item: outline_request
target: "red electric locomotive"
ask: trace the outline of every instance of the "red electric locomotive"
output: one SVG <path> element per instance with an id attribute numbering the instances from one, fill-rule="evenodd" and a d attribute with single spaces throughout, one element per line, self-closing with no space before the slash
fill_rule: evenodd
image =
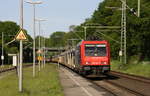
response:
<path id="1" fill-rule="evenodd" d="M 110 47 L 108 42 L 104 40 L 105 41 L 84 41 L 80 42 L 76 48 L 75 49 L 75 58 L 76 56 L 75 62 L 76 60 L 75 65 L 76 65 L 75 69 L 81 74 L 87 75 L 92 74 L 97 74 L 106 73 L 110 71 Z"/>
<path id="2" fill-rule="evenodd" d="M 87 75 L 96 74 L 96 75 L 109 72 L 110 70 L 110 47 L 108 42 L 104 40 L 102 41 L 82 41 L 74 48 L 66 51 L 57 56 L 54 56 L 52 59 L 52 61 L 58 62 L 78 72 L 83 75 Z"/>

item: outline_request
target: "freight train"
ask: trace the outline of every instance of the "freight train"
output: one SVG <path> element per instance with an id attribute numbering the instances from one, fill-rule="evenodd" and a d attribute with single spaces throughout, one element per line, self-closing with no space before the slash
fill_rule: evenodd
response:
<path id="1" fill-rule="evenodd" d="M 108 73 L 110 70 L 110 46 L 108 42 L 109 41 L 103 40 L 101 41 L 82 41 L 74 48 L 64 52 L 59 55 L 52 57 L 52 61 L 61 63 L 62 64 L 76 71 L 80 74 L 85 75 L 90 75 L 94 74 L 99 75 L 99 74 Z"/>

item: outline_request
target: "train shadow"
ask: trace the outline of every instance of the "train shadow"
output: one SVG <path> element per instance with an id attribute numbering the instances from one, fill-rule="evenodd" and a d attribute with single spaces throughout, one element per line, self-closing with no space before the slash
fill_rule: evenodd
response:
<path id="1" fill-rule="evenodd" d="M 97 75 L 93 76 L 95 75 L 91 76 L 93 75 L 87 76 L 86 77 L 87 79 L 96 81 L 99 80 L 114 80 L 121 79 L 119 77 L 109 74 L 103 74 L 101 75 Z"/>

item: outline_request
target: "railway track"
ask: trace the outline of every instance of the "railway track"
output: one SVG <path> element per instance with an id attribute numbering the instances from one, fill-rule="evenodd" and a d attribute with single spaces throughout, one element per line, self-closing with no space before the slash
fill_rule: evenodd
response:
<path id="1" fill-rule="evenodd" d="M 100 80 L 95 80 L 91 81 L 98 85 L 101 86 L 101 85 L 108 90 L 112 91 L 119 96 L 119 95 L 123 96 L 123 95 L 121 92 L 122 91 L 116 91 L 119 90 L 124 90 L 124 92 L 126 95 L 124 95 L 125 96 L 128 94 L 130 93 L 135 96 L 150 96 L 150 78 L 143 77 L 139 76 L 131 75 L 123 73 L 113 71 L 112 70 L 108 76 L 108 78 L 104 78 Z M 105 85 L 109 85 L 107 84 L 111 85 L 111 87 L 113 86 L 116 88 L 113 88 L 113 90 L 110 88 L 108 88 L 108 86 L 106 87 Z M 102 84 L 102 82 L 104 83 L 106 84 Z M 126 90 L 126 93 L 125 92 Z"/>
<path id="2" fill-rule="evenodd" d="M 122 77 L 134 80 L 147 83 L 150 83 L 150 78 L 140 76 L 128 74 L 127 73 L 123 73 L 114 71 L 111 71 L 110 74 L 115 76 Z"/>
<path id="3" fill-rule="evenodd" d="M 90 80 L 90 82 L 100 87 L 100 88 L 104 88 L 106 90 L 114 94 L 114 96 L 150 96 L 150 78 L 143 77 L 139 76 L 131 75 L 127 74 L 114 71 L 111 71 L 110 74 L 109 74 L 105 76 L 94 77 L 94 75 L 92 78 L 88 77 L 87 80 Z M 71 69 L 67 67 L 68 70 L 72 70 Z M 65 67 L 67 66 L 62 66 Z"/>
<path id="4" fill-rule="evenodd" d="M 95 84 L 100 87 L 102 87 L 112 93 L 116 95 L 117 96 L 150 96 L 150 78 L 148 78 L 140 76 L 132 75 L 119 72 L 113 71 L 111 71 L 110 74 L 109 74 L 105 76 L 96 77 L 96 79 L 94 76 L 91 78 L 88 77 L 88 81 L 89 80 L 94 84 Z M 71 70 L 71 69 L 67 67 L 67 68 Z M 66 67 L 65 65 L 64 67 Z"/>
<path id="5" fill-rule="evenodd" d="M 0 74 L 6 72 L 10 71 L 15 70 L 15 67 L 10 67 L 12 68 L 8 68 L 0 70 Z"/>
<path id="6" fill-rule="evenodd" d="M 0 69 L 0 74 L 6 72 L 13 71 L 11 70 L 16 70 L 16 68 L 14 67 L 10 68 L 8 68 L 1 70 Z M 29 65 L 25 65 L 22 67 L 29 67 L 33 65 L 31 64 L 27 64 Z"/>

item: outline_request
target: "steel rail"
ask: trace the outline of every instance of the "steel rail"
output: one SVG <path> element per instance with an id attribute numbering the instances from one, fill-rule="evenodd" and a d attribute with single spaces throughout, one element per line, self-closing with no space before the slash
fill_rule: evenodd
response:
<path id="1" fill-rule="evenodd" d="M 136 80 L 141 82 L 148 83 L 150 84 L 150 78 L 146 77 L 139 76 L 135 75 L 131 75 L 131 74 L 124 73 L 113 71 L 111 71 L 110 74 L 119 76 L 124 77 L 130 79 Z"/>
<path id="2" fill-rule="evenodd" d="M 0 74 L 5 73 L 3 72 L 7 72 L 17 69 L 14 67 L 10 67 L 12 68 L 8 68 L 0 70 Z M 29 65 L 25 65 L 22 67 L 29 67 L 33 65 L 31 64 L 27 64 Z"/>

